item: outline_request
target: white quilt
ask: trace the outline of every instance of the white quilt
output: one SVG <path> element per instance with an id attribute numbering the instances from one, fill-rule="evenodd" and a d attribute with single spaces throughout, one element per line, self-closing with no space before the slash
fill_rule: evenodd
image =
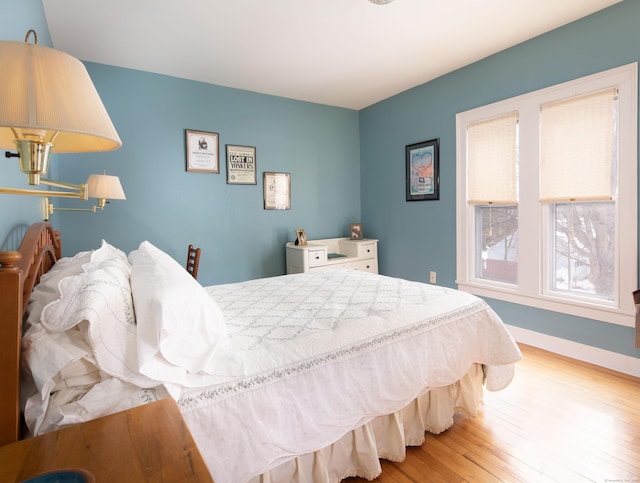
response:
<path id="1" fill-rule="evenodd" d="M 455 290 L 350 270 L 293 275 L 208 287 L 207 291 L 221 309 L 233 356 L 217 359 L 214 374 L 189 373 L 189 388 L 135 373 L 136 330 L 125 316 L 137 294 L 127 295 L 126 268 L 110 263 L 99 272 L 76 275 L 76 282 L 87 279 L 91 285 L 65 283 L 73 288 L 65 299 L 52 302 L 48 312 L 56 316 L 56 332 L 51 332 L 31 314 L 24 355 L 31 369 L 44 371 L 33 376 L 35 387 L 26 407 L 26 418 L 33 432 L 41 433 L 173 394 L 216 482 L 243 483 L 292 458 L 330 445 L 343 435 L 378 416 L 397 411 L 430 388 L 449 385 L 466 374 L 475 362 L 487 365 L 487 388 L 497 390 L 511 382 L 513 363 L 521 358 L 518 348 L 495 313 L 478 297 Z M 103 338 L 91 337 L 94 325 L 111 337 L 122 337 L 121 341 L 102 344 Z M 100 351 L 108 347 L 108 367 L 102 367 Z M 66 324 L 62 315 L 74 313 L 74 321 Z M 107 287 L 115 297 L 103 296 Z"/>
<path id="2" fill-rule="evenodd" d="M 209 291 L 224 313 L 232 346 L 243 354 L 248 375 L 204 390 L 185 390 L 178 402 L 216 481 L 221 483 L 246 481 L 297 455 L 317 450 L 332 443 L 345 433 L 379 416 L 396 411 L 430 388 L 448 385 L 459 379 L 477 362 L 489 365 L 487 387 L 496 391 L 509 383 L 513 374 L 513 363 L 521 358 L 519 350 L 495 313 L 480 299 L 464 292 L 356 271 L 329 271 L 256 280 L 243 283 L 208 287 Z"/>

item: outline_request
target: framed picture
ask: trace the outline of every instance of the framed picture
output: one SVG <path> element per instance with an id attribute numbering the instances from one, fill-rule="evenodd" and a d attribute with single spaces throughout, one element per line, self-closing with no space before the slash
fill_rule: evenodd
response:
<path id="1" fill-rule="evenodd" d="M 218 174 L 220 169 L 219 162 L 219 137 L 218 133 L 189 130 L 185 130 L 186 160 L 186 170 L 194 172 L 205 172 Z"/>
<path id="2" fill-rule="evenodd" d="M 290 196 L 290 173 L 282 173 L 266 172 L 263 174 L 264 190 L 264 210 L 289 210 L 291 205 Z"/>
<path id="3" fill-rule="evenodd" d="M 296 232 L 296 240 L 295 244 L 301 246 L 307 245 L 307 240 L 305 232 L 303 229 L 297 229 Z"/>
<path id="4" fill-rule="evenodd" d="M 354 223 L 350 225 L 349 231 L 350 235 L 350 239 L 353 240 L 357 240 L 362 239 L 362 227 L 361 223 Z"/>
<path id="5" fill-rule="evenodd" d="M 405 152 L 406 160 L 406 201 L 435 200 L 439 200 L 439 139 L 431 140 L 406 146 Z"/>
<path id="6" fill-rule="evenodd" d="M 256 173 L 256 148 L 249 146 L 227 145 L 226 146 L 227 168 L 227 184 L 257 184 Z"/>

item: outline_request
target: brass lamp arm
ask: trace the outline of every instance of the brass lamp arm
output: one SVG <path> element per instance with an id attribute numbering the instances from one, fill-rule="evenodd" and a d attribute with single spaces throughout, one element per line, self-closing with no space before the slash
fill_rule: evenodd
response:
<path id="1" fill-rule="evenodd" d="M 56 211 L 68 211 L 85 212 L 89 212 L 96 213 L 98 209 L 103 210 L 108 202 L 108 200 L 101 198 L 98 199 L 98 205 L 95 205 L 90 208 L 67 208 L 55 207 L 48 197 L 44 197 L 44 221 L 48 221 L 51 215 Z"/>
<path id="2" fill-rule="evenodd" d="M 77 191 L 79 196 L 76 197 L 79 199 L 88 200 L 88 184 L 75 184 L 43 178 L 40 179 L 41 184 L 43 184 L 59 188 L 63 188 L 72 190 Z"/>
<path id="3" fill-rule="evenodd" d="M 76 199 L 87 200 L 88 198 L 85 190 L 80 192 L 66 191 L 31 190 L 30 189 L 8 188 L 0 188 L 0 194 L 25 195 L 49 197 L 74 198 Z"/>

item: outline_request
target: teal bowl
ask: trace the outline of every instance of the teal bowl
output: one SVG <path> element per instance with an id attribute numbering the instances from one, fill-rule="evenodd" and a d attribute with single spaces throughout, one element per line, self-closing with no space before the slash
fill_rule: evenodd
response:
<path id="1" fill-rule="evenodd" d="M 95 483 L 95 476 L 89 471 L 82 469 L 62 469 L 41 474 L 21 481 L 21 483 Z"/>

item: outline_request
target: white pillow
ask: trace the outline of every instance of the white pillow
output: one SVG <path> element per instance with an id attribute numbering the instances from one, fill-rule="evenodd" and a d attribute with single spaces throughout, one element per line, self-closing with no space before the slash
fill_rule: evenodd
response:
<path id="1" fill-rule="evenodd" d="M 115 257 L 128 261 L 125 253 L 102 240 L 100 248 L 93 250 L 80 252 L 72 257 L 64 257 L 57 261 L 49 271 L 41 277 L 39 283 L 35 286 L 29 299 L 27 323 L 25 328 L 28 328 L 31 324 L 39 322 L 43 308 L 60 297 L 59 284 L 64 278 L 82 273 L 90 270 L 105 260 Z"/>
<path id="2" fill-rule="evenodd" d="M 46 413 L 51 396 L 61 388 L 72 388 L 80 393 L 87 390 L 106 373 L 149 388 L 157 383 L 138 373 L 136 354 L 136 330 L 129 279 L 130 266 L 124 253 L 103 241 L 100 249 L 81 253 L 72 258 L 61 259 L 34 290 L 32 302 L 39 312 L 36 319 L 34 311 L 29 314 L 33 322 L 23 337 L 23 359 L 30 375 L 33 386 L 29 387 L 29 376 L 24 380 L 25 416 L 32 432 L 37 431 Z"/>
<path id="3" fill-rule="evenodd" d="M 79 327 L 85 341 L 92 351 L 98 368 L 105 373 L 142 387 L 154 387 L 158 381 L 152 381 L 139 373 L 136 352 L 136 328 L 129 276 L 131 268 L 124 253 L 112 247 L 103 245 L 104 250 L 94 252 L 91 263 L 84 265 L 85 272 L 65 278 L 59 283 L 61 297 L 44 308 L 41 319 L 42 326 L 50 333 L 67 332 Z M 58 367 L 56 374 L 65 368 Z"/>
<path id="4" fill-rule="evenodd" d="M 49 303 L 59 298 L 60 294 L 58 286 L 61 280 L 66 277 L 79 274 L 83 272 L 83 265 L 90 262 L 93 251 L 86 251 L 79 253 L 72 257 L 64 257 L 57 261 L 46 274 L 43 274 L 39 282 L 34 288 L 29 299 L 28 312 L 28 317 L 26 322 L 25 329 L 35 323 L 39 323 L 43 308 Z"/>
<path id="5" fill-rule="evenodd" d="M 104 240 L 102 240 L 100 248 L 91 252 L 91 263 L 83 267 L 84 272 L 101 267 L 105 262 L 114 259 L 121 261 L 127 267 L 129 264 L 127 255 L 121 250 L 115 247 Z"/>
<path id="6" fill-rule="evenodd" d="M 226 372 L 229 359 L 233 359 L 225 322 L 220 308 L 199 283 L 173 258 L 146 240 L 128 256 L 132 266 L 131 279 L 132 290 L 138 328 L 138 356 L 140 372 L 152 378 L 188 386 L 201 385 L 212 381 L 206 377 L 199 378 L 191 377 L 199 373 L 203 376 Z"/>

